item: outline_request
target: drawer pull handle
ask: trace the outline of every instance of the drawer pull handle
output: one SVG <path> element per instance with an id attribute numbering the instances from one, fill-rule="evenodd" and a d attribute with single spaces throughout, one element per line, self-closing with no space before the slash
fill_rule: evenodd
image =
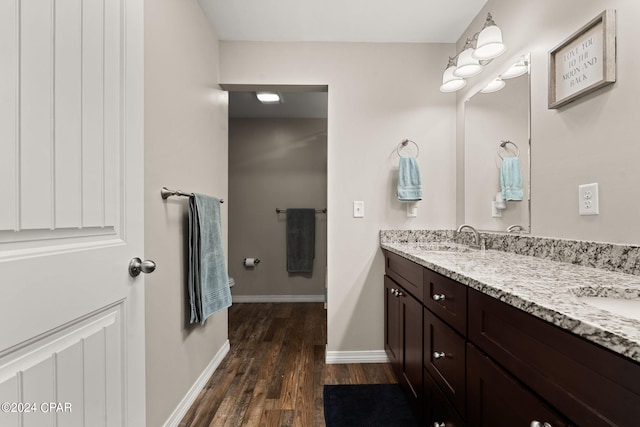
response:
<path id="1" fill-rule="evenodd" d="M 391 288 L 390 291 L 390 293 L 397 297 L 400 297 L 404 295 L 402 292 L 397 289 L 393 288 Z"/>
<path id="2" fill-rule="evenodd" d="M 443 422 L 434 422 L 433 425 L 433 427 L 446 427 L 446 424 Z"/>
<path id="3" fill-rule="evenodd" d="M 446 357 L 446 354 L 443 352 L 437 352 L 437 351 L 433 353 L 433 358 L 437 360 L 437 359 L 441 359 Z"/>
<path id="4" fill-rule="evenodd" d="M 536 420 L 533 420 L 530 425 L 530 427 L 552 427 L 552 425 L 550 423 L 546 422 L 540 422 Z"/>
<path id="5" fill-rule="evenodd" d="M 444 301 L 446 298 L 447 297 L 443 294 L 434 294 L 432 297 L 433 300 L 436 301 Z"/>

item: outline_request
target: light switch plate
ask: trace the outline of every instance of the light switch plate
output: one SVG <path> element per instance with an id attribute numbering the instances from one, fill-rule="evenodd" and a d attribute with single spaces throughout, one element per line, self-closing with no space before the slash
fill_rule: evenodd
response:
<path id="1" fill-rule="evenodd" d="M 356 218 L 363 218 L 364 216 L 364 201 L 354 201 L 353 204 L 353 217 Z"/>
<path id="2" fill-rule="evenodd" d="M 599 215 L 599 209 L 598 183 L 593 183 L 589 184 L 579 185 L 579 215 L 583 216 L 590 215 Z"/>

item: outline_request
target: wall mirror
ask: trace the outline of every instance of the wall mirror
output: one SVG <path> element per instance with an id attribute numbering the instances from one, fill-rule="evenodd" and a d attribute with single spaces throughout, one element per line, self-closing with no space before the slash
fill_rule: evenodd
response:
<path id="1" fill-rule="evenodd" d="M 468 99 L 464 107 L 465 132 L 464 151 L 464 191 L 465 223 L 471 224 L 479 230 L 526 233 L 530 233 L 530 214 L 531 208 L 530 187 L 530 59 L 528 54 L 522 56 L 512 65 L 486 87 Z M 506 175 L 508 196 L 513 198 L 512 185 L 517 182 L 517 175 L 521 177 L 522 199 L 502 201 L 502 188 L 500 176 L 503 162 L 512 168 Z M 518 160 L 511 159 L 504 162 L 504 158 L 517 156 Z"/>

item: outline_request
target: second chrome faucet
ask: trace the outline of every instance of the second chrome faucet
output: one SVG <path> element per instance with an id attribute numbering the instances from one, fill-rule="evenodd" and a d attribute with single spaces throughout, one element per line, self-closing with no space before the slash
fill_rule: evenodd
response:
<path id="1" fill-rule="evenodd" d="M 470 230 L 473 234 L 474 238 L 474 244 L 469 246 L 476 248 L 480 248 L 481 245 L 480 238 L 478 231 L 472 226 L 467 224 L 463 224 L 458 227 L 454 236 L 454 240 L 458 237 L 461 232 L 466 229 Z"/>

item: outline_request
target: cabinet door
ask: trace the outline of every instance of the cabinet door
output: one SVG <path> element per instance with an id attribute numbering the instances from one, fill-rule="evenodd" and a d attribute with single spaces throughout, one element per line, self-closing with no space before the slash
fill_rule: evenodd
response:
<path id="1" fill-rule="evenodd" d="M 392 366 L 397 376 L 400 376 L 402 370 L 400 366 L 401 356 L 401 343 L 400 314 L 401 300 L 394 294 L 400 287 L 392 280 L 388 276 L 384 276 L 384 288 L 385 292 L 384 303 L 384 326 L 385 324 L 384 334 L 385 350 Z"/>
<path id="2" fill-rule="evenodd" d="M 402 354 L 403 377 L 409 387 L 412 394 L 416 399 L 421 398 L 422 394 L 422 390 L 423 330 L 423 307 L 421 303 L 406 293 L 401 292 L 399 296 L 401 303 L 401 326 L 403 339 L 402 346 L 403 349 Z"/>
<path id="3" fill-rule="evenodd" d="M 385 276 L 385 349 L 399 382 L 404 386 L 408 393 L 416 399 L 422 396 L 422 349 L 423 345 L 422 318 L 422 304 L 408 294 L 406 290 L 387 276 Z"/>
<path id="4" fill-rule="evenodd" d="M 572 425 L 540 399 L 499 367 L 472 345 L 468 343 L 467 354 L 467 424 L 479 427 L 488 426 L 531 426 L 536 421 L 541 425 L 548 424 L 555 427 Z"/>

